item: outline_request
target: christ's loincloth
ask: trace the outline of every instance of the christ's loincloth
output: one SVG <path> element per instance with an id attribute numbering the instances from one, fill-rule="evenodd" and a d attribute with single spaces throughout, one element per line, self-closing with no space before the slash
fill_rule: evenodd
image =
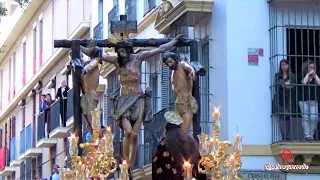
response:
<path id="1" fill-rule="evenodd" d="M 88 94 L 83 94 L 81 97 L 81 101 L 80 105 L 81 103 L 82 113 L 85 115 L 90 115 L 90 111 L 92 111 L 97 108 L 98 102 L 98 98 L 95 96 L 91 94 L 86 93 Z"/>
<path id="2" fill-rule="evenodd" d="M 196 114 L 198 110 L 198 104 L 196 100 L 193 96 L 189 96 L 191 97 L 188 99 L 179 99 L 181 100 L 177 99 L 175 102 L 175 104 L 174 106 L 176 113 L 182 116 L 185 113 L 191 113 Z"/>
<path id="3" fill-rule="evenodd" d="M 121 120 L 124 118 L 128 119 L 131 123 L 132 126 L 137 120 L 138 120 L 140 112 L 141 107 L 140 106 L 140 99 L 143 98 L 145 99 L 145 104 L 143 118 L 143 122 L 150 121 L 152 117 L 151 101 L 151 97 L 152 93 L 150 89 L 146 89 L 144 94 L 138 94 L 134 96 L 111 96 L 112 106 L 112 116 L 113 120 L 117 123 L 120 128 L 123 128 Z"/>

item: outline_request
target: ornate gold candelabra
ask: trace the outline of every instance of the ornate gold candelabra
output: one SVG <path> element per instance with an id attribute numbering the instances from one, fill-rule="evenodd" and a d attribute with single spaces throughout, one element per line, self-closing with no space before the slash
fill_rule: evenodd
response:
<path id="1" fill-rule="evenodd" d="M 242 139 L 238 133 L 235 138 L 234 149 L 234 153 L 230 155 L 225 154 L 228 147 L 232 146 L 232 143 L 228 141 L 220 141 L 219 137 L 220 129 L 220 115 L 219 108 L 215 108 L 215 110 L 213 114 L 214 118 L 214 129 L 213 127 L 214 134 L 212 139 L 206 133 L 201 133 L 200 138 L 200 147 L 199 145 L 200 150 L 201 158 L 198 165 L 199 172 L 209 175 L 211 179 L 220 180 L 225 179 L 232 180 L 236 180 L 240 179 L 238 176 L 238 172 L 241 168 L 242 163 L 241 160 L 241 156 L 242 146 L 241 141 Z M 221 171 L 221 167 L 227 170 L 227 174 L 224 178 Z M 222 165 L 223 162 L 223 167 Z"/>
<path id="2" fill-rule="evenodd" d="M 70 146 L 69 147 L 69 153 L 71 157 L 72 170 L 65 168 L 59 168 L 61 180 L 85 180 L 90 179 L 95 180 L 106 179 L 109 175 L 114 173 L 117 168 L 117 160 L 113 156 L 114 151 L 113 142 L 114 135 L 113 135 L 110 127 L 107 127 L 106 132 L 102 132 L 100 122 L 100 111 L 96 109 L 91 112 L 92 118 L 93 135 L 92 139 L 88 142 L 80 144 L 80 148 L 84 149 L 84 156 L 78 156 L 78 143 L 79 137 L 76 137 L 74 133 L 68 138 Z M 101 132 L 103 133 L 104 137 L 100 139 Z"/>

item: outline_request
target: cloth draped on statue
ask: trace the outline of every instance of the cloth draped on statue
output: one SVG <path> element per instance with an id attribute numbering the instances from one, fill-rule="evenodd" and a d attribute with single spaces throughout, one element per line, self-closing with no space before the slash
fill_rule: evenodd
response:
<path id="1" fill-rule="evenodd" d="M 184 180 L 184 171 L 182 165 L 183 164 L 177 164 L 175 160 L 166 149 L 165 145 L 164 144 L 164 140 L 163 138 L 157 147 L 157 150 L 152 160 L 152 179 L 155 180 Z M 206 175 L 204 174 L 199 173 L 197 165 L 194 165 L 192 171 L 193 177 L 197 179 L 198 180 L 206 180 Z"/>
<path id="2" fill-rule="evenodd" d="M 143 98 L 145 99 L 144 116 L 143 122 L 150 121 L 152 117 L 151 99 L 152 93 L 151 89 L 147 87 L 144 94 L 138 94 L 134 96 L 122 96 L 110 95 L 110 98 L 112 102 L 112 117 L 119 127 L 122 128 L 121 118 L 125 118 L 127 119 L 133 124 L 138 120 L 140 111 L 140 99 Z"/>
<path id="3" fill-rule="evenodd" d="M 4 170 L 6 162 L 6 148 L 4 145 L 1 149 L 0 147 L 0 172 Z"/>

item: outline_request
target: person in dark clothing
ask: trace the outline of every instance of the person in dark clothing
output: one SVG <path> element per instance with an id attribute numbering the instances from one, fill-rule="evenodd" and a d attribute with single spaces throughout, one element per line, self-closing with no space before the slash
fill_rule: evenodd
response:
<path id="1" fill-rule="evenodd" d="M 289 114 L 294 112 L 295 104 L 295 90 L 296 86 L 295 85 L 296 83 L 295 74 L 292 73 L 290 68 L 289 63 L 286 59 L 282 59 L 280 62 L 279 71 L 276 75 L 275 80 L 277 83 L 277 88 L 278 104 L 279 119 L 280 127 L 282 138 L 284 140 L 292 140 L 291 133 L 291 124 L 290 119 L 291 115 L 289 115 Z"/>
<path id="2" fill-rule="evenodd" d="M 46 133 L 47 131 L 46 137 L 49 138 L 50 129 L 51 117 L 51 105 L 52 105 L 54 101 L 53 101 L 50 93 L 49 92 L 46 96 L 46 102 L 47 100 L 46 107 L 46 111 L 45 109 L 46 117 Z"/>
<path id="3" fill-rule="evenodd" d="M 66 80 L 62 80 L 61 82 L 61 86 L 59 87 L 57 91 L 56 98 L 58 100 L 60 100 L 60 111 L 61 119 L 63 127 L 67 126 L 66 125 L 66 120 L 67 104 L 67 92 L 68 92 L 70 88 L 67 85 Z"/>
<path id="4" fill-rule="evenodd" d="M 183 121 L 181 117 L 177 114 L 173 112 L 166 112 L 165 117 L 168 122 L 165 128 L 165 135 L 157 147 L 157 149 L 152 161 L 152 180 L 184 180 L 184 174 L 183 165 L 185 160 L 189 161 L 193 166 L 193 177 L 199 180 L 206 180 L 206 175 L 198 172 L 198 162 L 200 158 L 200 154 L 198 150 L 198 145 L 196 141 L 190 135 L 186 133 L 181 129 L 181 125 Z"/>
<path id="5" fill-rule="evenodd" d="M 39 112 L 41 113 L 45 111 L 46 109 L 47 100 L 46 102 L 46 96 L 47 95 L 43 94 L 41 95 L 41 99 L 39 107 Z"/>
<path id="6" fill-rule="evenodd" d="M 304 77 L 302 81 L 303 87 L 302 92 L 303 96 L 302 97 L 302 101 L 299 101 L 299 105 L 302 115 L 303 120 L 302 124 L 304 131 L 305 139 L 308 140 L 313 140 L 314 138 L 313 136 L 315 131 L 317 127 L 318 119 L 318 111 L 317 92 L 317 88 L 320 84 L 320 79 L 316 73 L 315 69 L 315 65 L 313 61 L 312 60 L 308 60 L 303 63 L 303 71 Z"/>

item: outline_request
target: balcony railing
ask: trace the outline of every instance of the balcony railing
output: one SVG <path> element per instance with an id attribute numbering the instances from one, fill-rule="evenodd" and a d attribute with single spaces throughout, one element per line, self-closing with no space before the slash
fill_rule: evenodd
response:
<path id="1" fill-rule="evenodd" d="M 119 20 L 118 16 L 119 10 L 119 5 L 115 5 L 112 10 L 108 13 L 108 18 L 109 22 L 112 21 L 118 21 Z"/>
<path id="2" fill-rule="evenodd" d="M 40 114 L 37 119 L 37 141 L 39 141 L 45 137 L 45 129 L 46 113 L 44 112 Z"/>
<path id="3" fill-rule="evenodd" d="M 282 83 L 276 82 L 271 88 L 273 92 L 272 107 L 272 143 L 275 143 L 283 141 L 320 141 L 320 123 L 318 122 L 318 118 L 319 112 L 317 99 L 319 99 L 319 95 L 317 90 L 311 94 L 310 90 L 311 88 L 319 89 L 319 85 L 308 85 L 296 84 L 295 82 L 291 82 L 290 87 L 284 87 Z M 310 94 L 310 97 L 315 99 L 314 101 L 310 100 L 305 94 Z M 280 79 L 274 79 L 277 81 Z"/>
<path id="4" fill-rule="evenodd" d="M 94 35 L 94 38 L 99 39 L 103 39 L 103 21 L 99 22 L 94 28 L 93 30 L 94 34 L 93 32 Z"/>
<path id="5" fill-rule="evenodd" d="M 73 89 L 70 89 L 67 94 L 67 105 L 66 120 L 67 120 L 72 117 L 74 112 L 73 111 Z"/>
<path id="6" fill-rule="evenodd" d="M 61 106 L 60 100 L 55 101 L 52 105 L 51 103 L 50 110 L 50 132 L 51 132 L 55 129 L 60 127 L 60 104 Z"/>
<path id="7" fill-rule="evenodd" d="M 32 148 L 32 137 L 34 136 L 32 132 L 32 124 L 30 123 L 25 129 L 25 142 L 26 140 L 25 147 L 25 151 L 31 148 Z"/>
<path id="8" fill-rule="evenodd" d="M 11 138 L 10 143 L 10 162 L 12 162 L 12 161 L 16 160 L 16 137 L 12 137 L 14 138 Z"/>
<path id="9" fill-rule="evenodd" d="M 25 130 L 24 128 L 21 132 L 20 130 L 20 155 L 24 154 L 26 150 L 26 145 L 25 147 L 26 140 L 26 136 L 25 138 L 26 132 L 25 134 Z"/>
<path id="10" fill-rule="evenodd" d="M 31 148 L 32 146 L 32 135 L 33 137 L 32 130 L 32 124 L 30 123 L 29 125 L 20 132 L 20 155 L 25 153 L 26 151 L 27 150 Z"/>

